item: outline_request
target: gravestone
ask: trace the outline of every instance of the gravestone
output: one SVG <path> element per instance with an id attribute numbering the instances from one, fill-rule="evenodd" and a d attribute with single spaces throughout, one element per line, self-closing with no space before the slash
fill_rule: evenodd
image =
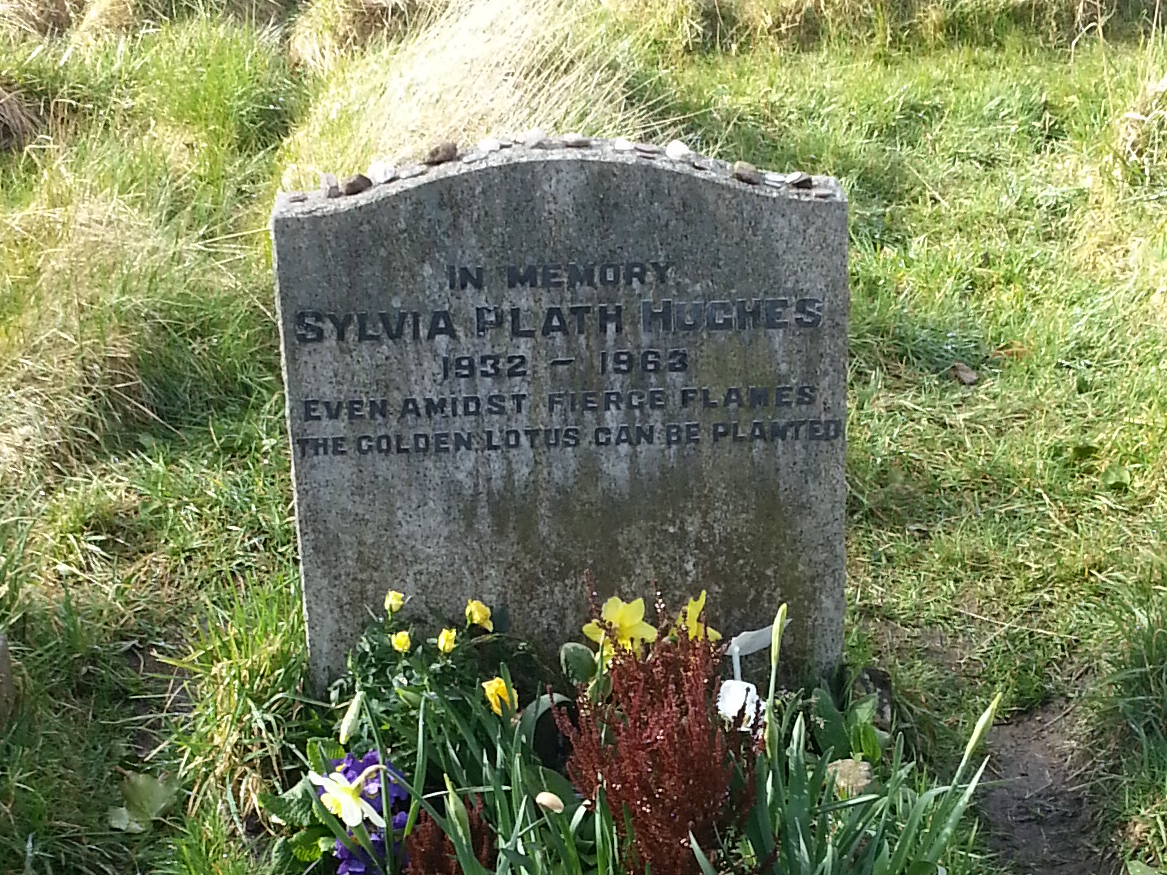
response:
<path id="1" fill-rule="evenodd" d="M 825 673 L 840 658 L 844 607 L 844 426 L 848 313 L 846 200 L 834 179 L 769 173 L 670 150 L 573 137 L 525 145 L 485 144 L 482 150 L 425 168 L 376 168 L 377 184 L 279 197 L 271 221 L 311 674 L 317 686 L 343 671 L 345 654 L 390 587 L 407 593 L 418 616 L 461 618 L 467 597 L 481 598 L 516 632 L 549 649 L 579 635 L 590 610 L 582 576 L 591 569 L 601 594 L 652 600 L 657 587 L 672 611 L 704 588 L 709 623 L 727 635 L 769 623 L 781 601 L 790 605 L 784 651 L 791 666 Z"/>

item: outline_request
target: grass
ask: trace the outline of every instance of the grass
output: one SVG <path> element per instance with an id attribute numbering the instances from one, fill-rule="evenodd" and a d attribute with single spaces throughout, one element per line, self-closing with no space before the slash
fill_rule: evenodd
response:
<path id="1" fill-rule="evenodd" d="M 1167 156 L 1161 85 L 1167 64 L 1161 32 L 1134 26 L 1142 9 L 1039 4 L 813 4 L 626 0 L 597 16 L 566 0 L 454 0 L 396 30 L 331 30 L 312 23 L 325 4 L 133 2 L 76 7 L 51 37 L 25 26 L 0 36 L 0 115 L 0 577 L 0 623 L 12 645 L 21 706 L 0 732 L 0 872 L 257 872 L 263 841 L 254 795 L 296 765 L 289 747 L 319 727 L 303 689 L 303 640 L 265 219 L 276 188 L 315 187 L 319 171 L 357 172 L 373 158 L 415 155 L 433 143 L 540 126 L 665 139 L 679 133 L 693 148 L 774 168 L 835 173 L 851 197 L 852 318 L 848 463 L 848 653 L 890 668 L 922 758 L 939 772 L 950 766 L 969 724 L 998 689 L 1015 717 L 1065 700 L 1076 708 L 1066 734 L 1094 758 L 1086 782 L 1105 843 L 1157 866 L 1167 862 L 1167 742 L 1165 738 L 1167 450 Z M 124 771 L 182 774 L 185 803 L 140 837 L 109 828 Z M 983 840 L 971 834 L 948 872 L 989 871 Z M 973 387 L 948 376 L 956 360 L 979 372 Z M 5 22 L 25 7 L 0 2 Z"/>

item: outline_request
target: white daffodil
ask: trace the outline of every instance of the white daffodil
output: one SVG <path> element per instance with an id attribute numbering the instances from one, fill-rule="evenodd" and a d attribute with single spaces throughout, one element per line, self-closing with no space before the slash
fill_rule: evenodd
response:
<path id="1" fill-rule="evenodd" d="M 334 815 L 340 818 L 345 825 L 351 829 L 367 819 L 375 826 L 381 828 L 385 827 L 385 821 L 362 795 L 364 785 L 369 777 L 381 769 L 381 765 L 373 765 L 366 769 L 350 784 L 342 772 L 338 771 L 327 777 L 314 772 L 309 773 L 310 781 L 325 791 L 321 798 L 322 804 Z"/>
<path id="2" fill-rule="evenodd" d="M 742 730 L 747 731 L 751 729 L 761 706 L 761 700 L 754 684 L 738 680 L 730 680 L 722 681 L 717 703 L 718 712 L 725 719 L 739 726 Z"/>

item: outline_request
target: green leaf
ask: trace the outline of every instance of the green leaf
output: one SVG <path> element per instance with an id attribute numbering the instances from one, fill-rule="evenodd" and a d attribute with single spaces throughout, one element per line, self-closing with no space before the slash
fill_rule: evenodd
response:
<path id="1" fill-rule="evenodd" d="M 126 807 L 111 808 L 107 811 L 107 818 L 110 828 L 116 830 L 134 834 L 146 832 L 150 827 L 149 819 L 143 821 L 131 816 Z"/>
<path id="2" fill-rule="evenodd" d="M 290 826 L 300 828 L 308 826 L 314 822 L 312 816 L 316 793 L 307 775 L 304 775 L 297 784 L 281 795 L 261 794 L 258 798 L 259 805 L 271 815 Z"/>
<path id="3" fill-rule="evenodd" d="M 285 837 L 281 836 L 273 843 L 270 853 L 270 859 L 273 870 L 280 872 L 290 869 L 295 860 L 289 840 Z"/>
<path id="4" fill-rule="evenodd" d="M 1131 485 L 1131 476 L 1129 470 L 1124 466 L 1116 462 L 1114 462 L 1105 469 L 1101 476 L 1102 485 L 1107 489 L 1114 491 L 1126 491 Z"/>
<path id="5" fill-rule="evenodd" d="M 1160 870 L 1149 866 L 1137 860 L 1129 860 L 1127 863 L 1127 871 L 1128 875 L 1160 875 Z"/>
<path id="6" fill-rule="evenodd" d="M 344 748 L 331 738 L 312 738 L 307 745 L 308 758 L 312 770 L 322 775 L 328 775 L 332 770 L 331 760 L 344 758 L 345 752 Z"/>
<path id="7" fill-rule="evenodd" d="M 876 764 L 882 759 L 883 750 L 879 736 L 873 725 L 868 722 L 855 727 L 851 735 L 851 746 L 852 752 L 862 755 L 869 763 Z"/>
<path id="8" fill-rule="evenodd" d="M 690 831 L 689 835 L 691 848 L 693 851 L 703 875 L 718 875 L 717 871 L 712 865 L 700 847 L 697 840 Z"/>
<path id="9" fill-rule="evenodd" d="M 938 865 L 927 861 L 915 861 L 906 870 L 905 875 L 937 875 L 938 871 Z"/>
<path id="10" fill-rule="evenodd" d="M 560 648 L 560 663 L 563 673 L 572 684 L 587 684 L 595 674 L 597 656 L 590 648 L 580 642 L 567 642 Z"/>
<path id="11" fill-rule="evenodd" d="M 328 847 L 332 848 L 334 840 L 323 827 L 302 830 L 293 835 L 288 841 L 289 850 L 297 861 L 307 863 L 313 862 L 321 858 L 323 854 L 321 839 L 326 837 Z"/>
<path id="12" fill-rule="evenodd" d="M 121 788 L 131 822 L 135 821 L 148 827 L 149 822 L 162 816 L 177 798 L 181 786 L 177 778 L 161 780 L 145 773 L 129 772 L 122 783 Z"/>
<path id="13" fill-rule="evenodd" d="M 813 735 L 818 748 L 825 755 L 828 749 L 832 751 L 830 759 L 847 758 L 851 752 L 850 738 L 843 715 L 835 705 L 829 691 L 820 687 L 813 693 L 812 706 L 814 719 L 810 721 Z"/>

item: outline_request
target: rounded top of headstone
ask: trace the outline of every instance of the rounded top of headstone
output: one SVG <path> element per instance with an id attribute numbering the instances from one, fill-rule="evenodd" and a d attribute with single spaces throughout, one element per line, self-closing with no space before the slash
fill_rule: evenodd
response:
<path id="1" fill-rule="evenodd" d="M 441 143 L 442 162 L 399 166 L 391 173 L 379 172 L 385 162 L 373 162 L 372 186 L 345 186 L 343 196 L 327 191 L 327 185 L 314 192 L 281 192 L 276 199 L 272 216 L 318 214 L 340 211 L 353 205 L 373 202 L 444 179 L 512 165 L 567 162 L 582 163 L 599 162 L 627 166 L 640 166 L 655 172 L 669 172 L 748 191 L 762 197 L 847 202 L 839 182 L 832 177 L 811 175 L 800 171 L 785 173 L 759 169 L 744 161 L 732 163 L 697 154 L 675 140 L 666 148 L 654 144 L 632 143 L 624 139 L 604 140 L 569 134 L 553 138 L 539 132 L 537 137 L 528 135 L 525 139 L 492 138 L 462 151 L 452 143 Z"/>

